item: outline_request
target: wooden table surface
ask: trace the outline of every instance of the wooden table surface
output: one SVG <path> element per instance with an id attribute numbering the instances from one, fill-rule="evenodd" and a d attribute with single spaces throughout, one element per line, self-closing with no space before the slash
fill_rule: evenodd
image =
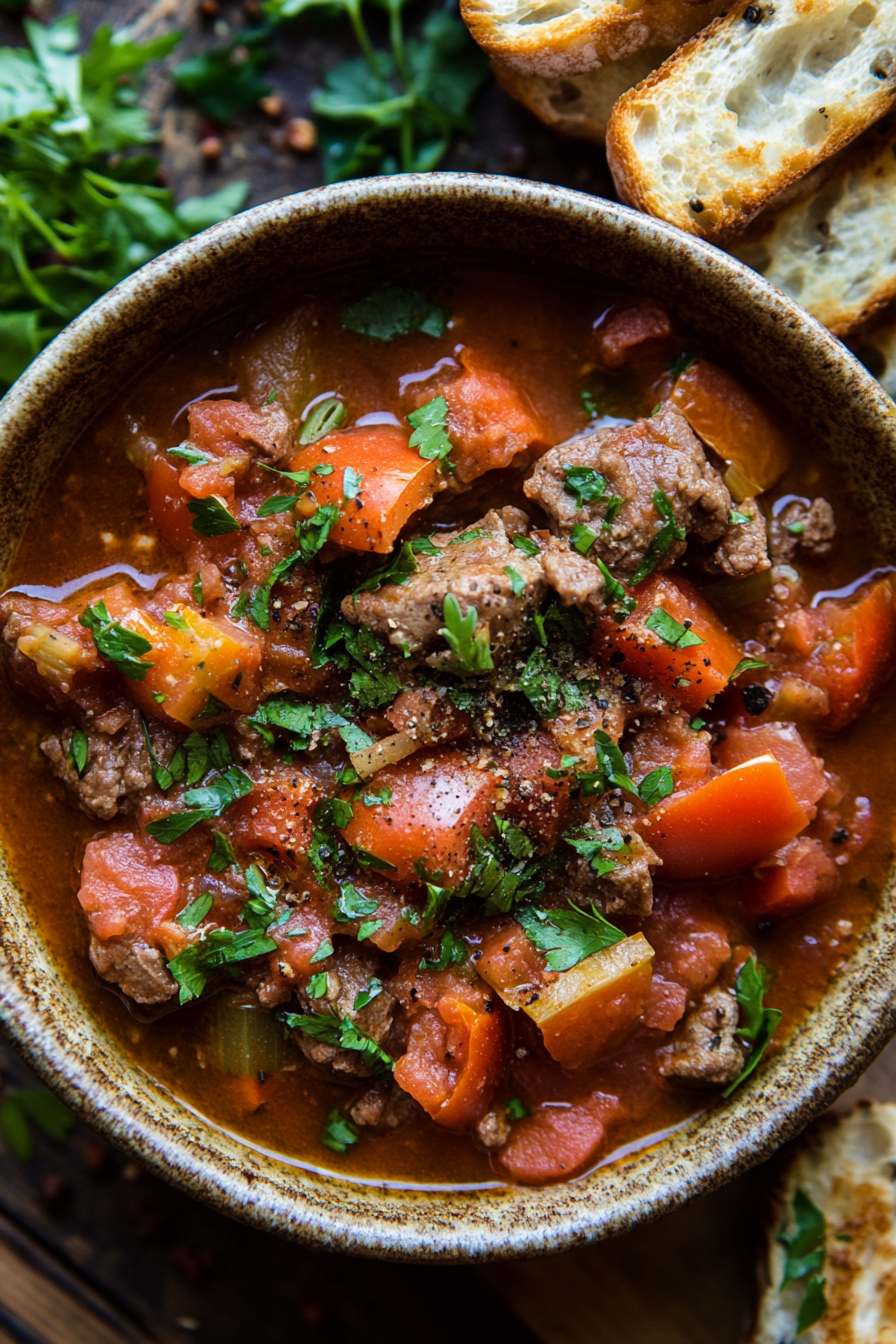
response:
<path id="1" fill-rule="evenodd" d="M 561 1344 L 738 1344 L 750 1324 L 764 1177 L 761 1169 L 646 1228 L 610 1243 L 552 1258 L 479 1267 L 410 1267 L 307 1251 L 230 1221 L 168 1187 L 82 1127 L 62 1145 L 39 1136 L 34 1160 L 22 1165 L 0 1145 L 0 1344 L 135 1344 L 196 1339 L 223 1344 L 417 1344 L 454 1344 L 460 1328 L 466 1343 Z M 297 155 L 283 145 L 280 127 L 253 109 L 223 134 L 224 151 L 214 168 L 198 152 L 203 119 L 174 96 L 162 67 L 148 79 L 143 99 L 158 121 L 165 170 L 179 197 L 216 188 L 238 177 L 251 181 L 250 205 L 320 184 L 317 155 Z M 444 167 L 522 175 L 609 196 L 612 189 L 603 154 L 595 145 L 561 143 L 491 84 L 478 102 L 476 132 L 455 146 Z M 173 60 L 222 40 L 199 15 L 195 0 L 84 0 L 80 3 L 35 4 L 40 15 L 77 11 L 86 34 L 99 22 L 136 23 L 144 35 L 181 27 L 186 36 Z M 351 50 L 344 29 L 332 25 L 316 36 L 298 28 L 277 38 L 279 58 L 269 75 L 290 116 L 308 116 L 308 97 L 324 64 Z M 854 1094 L 896 1100 L 896 1044 L 870 1071 Z M 0 1037 L 0 1076 L 5 1087 L 33 1086 L 35 1081 L 7 1043 Z M 20 28 L 0 9 L 0 44 L 22 45 Z M 222 3 L 219 18 L 233 32 L 246 19 L 238 3 Z"/>

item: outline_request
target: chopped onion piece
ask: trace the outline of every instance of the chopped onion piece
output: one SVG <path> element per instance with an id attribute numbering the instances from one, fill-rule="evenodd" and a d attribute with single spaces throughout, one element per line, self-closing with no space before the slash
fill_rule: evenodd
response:
<path id="1" fill-rule="evenodd" d="M 368 779 L 384 766 L 396 763 L 417 751 L 422 744 L 401 730 L 392 735 L 382 739 L 371 746 L 350 754 L 351 763 L 361 779 Z"/>

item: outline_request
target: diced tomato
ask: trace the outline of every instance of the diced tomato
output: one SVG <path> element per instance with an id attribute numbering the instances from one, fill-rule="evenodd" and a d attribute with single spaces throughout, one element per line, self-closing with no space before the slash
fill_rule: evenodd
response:
<path id="1" fill-rule="evenodd" d="M 698 995 L 717 978 L 719 972 L 731 956 L 731 948 L 724 921 L 709 902 L 692 893 L 661 891 L 655 893 L 652 915 L 644 922 L 642 931 L 655 952 L 654 965 L 654 985 L 658 980 L 684 990 L 684 998 L 673 991 L 652 990 L 650 1004 L 667 997 L 684 1006 L 687 997 Z"/>
<path id="2" fill-rule="evenodd" d="M 318 784 L 295 768 L 262 775 L 256 781 L 252 792 L 232 806 L 227 815 L 227 825 L 234 841 L 247 851 L 262 850 L 285 862 L 294 864 L 303 858 L 311 839 L 313 824 L 312 812 L 323 793 Z"/>
<path id="3" fill-rule="evenodd" d="M 732 672 L 744 656 L 742 646 L 726 629 L 710 605 L 693 585 L 677 575 L 665 573 L 651 576 L 633 591 L 639 602 L 634 612 L 620 625 L 610 615 L 601 619 L 595 638 L 597 651 L 605 657 L 609 653 L 620 671 L 654 682 L 667 689 L 683 708 L 694 714 L 727 686 Z M 702 644 L 681 648 L 671 646 L 643 623 L 659 608 L 702 640 Z"/>
<path id="4" fill-rule="evenodd" d="M 83 860 L 78 898 L 87 915 L 91 932 L 102 941 L 113 938 L 128 937 L 154 941 L 161 925 L 171 920 L 181 904 L 181 883 L 177 868 L 157 861 L 151 850 L 134 835 L 119 832 L 106 835 L 87 844 Z"/>
<path id="5" fill-rule="evenodd" d="M 778 761 L 766 754 L 727 771 L 688 795 L 672 795 L 637 822 L 637 828 L 663 861 L 662 880 L 676 880 L 726 877 L 754 864 L 795 837 L 810 821 L 796 800 Z"/>
<path id="6" fill-rule="evenodd" d="M 746 899 L 748 909 L 757 916 L 783 916 L 791 914 L 831 897 L 836 890 L 838 873 L 836 866 L 820 840 L 804 837 L 800 837 L 783 848 L 774 856 L 776 861 L 774 865 L 757 870 L 757 881 L 750 887 Z"/>
<path id="7" fill-rule="evenodd" d="M 447 431 L 455 450 L 450 457 L 456 465 L 455 478 L 462 484 L 469 484 L 488 471 L 509 466 L 517 455 L 531 447 L 547 447 L 547 441 L 536 411 L 528 397 L 503 375 L 488 366 L 483 357 L 466 346 L 459 356 L 464 373 L 425 393 L 425 400 L 440 393 L 446 398 L 449 408 Z"/>
<path id="8" fill-rule="evenodd" d="M 376 790 L 391 789 L 390 803 L 355 807 L 353 819 L 344 830 L 345 838 L 352 847 L 364 849 L 393 866 L 390 879 L 401 882 L 418 879 L 415 863 L 422 861 L 433 880 L 456 886 L 467 872 L 471 850 L 470 827 L 475 823 L 485 834 L 491 831 L 497 781 L 494 774 L 471 763 L 459 752 L 443 748 L 418 753 L 404 762 L 378 770 L 375 778 Z"/>
<path id="9" fill-rule="evenodd" d="M 416 449 L 408 447 L 408 434 L 396 425 L 372 425 L 337 431 L 302 449 L 291 461 L 289 470 L 298 471 L 324 466 L 334 469 L 330 474 L 311 477 L 311 493 L 319 506 L 335 505 L 342 514 L 330 531 L 330 540 L 352 550 L 384 554 L 390 551 L 400 531 L 412 514 L 430 503 L 438 469 L 437 461 L 422 459 Z M 361 484 L 354 498 L 345 499 L 345 473 L 349 469 L 361 476 Z"/>
<path id="10" fill-rule="evenodd" d="M 147 639 L 152 647 L 143 660 L 152 664 L 143 681 L 127 680 L 127 689 L 137 703 L 151 715 L 163 714 L 186 726 L 194 727 L 197 716 L 208 706 L 210 696 L 232 708 L 247 708 L 254 699 L 254 680 L 261 661 L 262 643 L 257 636 L 225 619 L 202 616 L 197 609 L 184 604 L 174 613 L 188 628 L 176 628 L 154 616 L 125 584 L 117 584 L 100 595 L 112 620 Z"/>
<path id="11" fill-rule="evenodd" d="M 479 948 L 481 955 L 477 962 L 477 972 L 513 1009 L 522 1008 L 535 992 L 539 991 L 546 981 L 554 981 L 559 973 L 546 971 L 544 960 L 519 924 L 510 919 L 498 917 L 485 923 Z"/>
<path id="12" fill-rule="evenodd" d="M 315 963 L 313 959 L 339 928 L 333 917 L 333 894 L 324 891 L 309 879 L 310 898 L 296 908 L 285 923 L 271 930 L 270 935 L 278 945 L 278 951 L 271 953 L 269 960 L 273 976 L 286 981 L 286 988 L 295 988 L 296 982 L 303 982 L 311 971 L 327 968 L 324 957 Z"/>
<path id="13" fill-rule="evenodd" d="M 641 298 L 631 302 L 614 306 L 595 327 L 596 343 L 596 357 L 603 368 L 613 371 L 623 368 L 633 357 L 653 352 L 659 343 L 666 344 L 673 335 L 672 323 L 665 309 L 653 299 Z"/>
<path id="14" fill-rule="evenodd" d="M 773 486 L 790 464 L 790 451 L 787 439 L 777 418 L 738 379 L 710 361 L 700 358 L 679 376 L 670 394 L 671 399 L 686 417 L 697 435 L 730 465 L 724 480 L 735 499 L 740 500 L 759 494 Z"/>
<path id="15" fill-rule="evenodd" d="M 147 498 L 150 514 L 163 539 L 180 552 L 184 552 L 197 540 L 192 525 L 192 516 L 186 507 L 191 495 L 179 484 L 180 471 L 163 455 L 159 454 L 153 459 L 147 475 Z"/>
<path id="16" fill-rule="evenodd" d="M 770 722 L 751 727 L 729 726 L 716 747 L 716 757 L 725 770 L 765 754 L 774 756 L 783 769 L 790 787 L 800 806 L 810 819 L 815 817 L 817 809 L 815 805 L 828 790 L 828 781 L 823 768 L 823 762 L 809 751 L 795 725 L 787 723 Z"/>
<path id="17" fill-rule="evenodd" d="M 814 651 L 807 675 L 820 682 L 829 695 L 830 712 L 820 725 L 829 731 L 837 731 L 853 722 L 888 678 L 893 667 L 896 644 L 896 596 L 889 580 L 885 579 L 867 588 L 857 600 L 846 603 L 836 600 L 822 601 L 812 614 L 816 619 L 815 639 L 822 645 Z"/>
<path id="18" fill-rule="evenodd" d="M 709 780 L 717 772 L 712 762 L 708 734 L 696 731 L 690 727 L 688 718 L 679 714 L 668 713 L 647 721 L 632 743 L 633 777 L 637 782 L 662 765 L 668 765 L 672 772 L 676 793 L 690 792 Z"/>
<path id="19" fill-rule="evenodd" d="M 497 1163 L 512 1177 L 523 1184 L 540 1184 L 572 1177 L 595 1160 L 604 1144 L 607 1123 L 618 1111 L 618 1099 L 596 1091 L 585 1100 L 570 1105 L 543 1103 L 532 1115 L 514 1123 L 510 1139 L 497 1156 Z"/>
<path id="20" fill-rule="evenodd" d="M 238 456 L 258 446 L 274 457 L 282 446 L 279 441 L 288 425 L 285 415 L 276 408 L 266 415 L 244 402 L 225 399 L 194 402 L 188 409 L 189 441 L 199 450 L 217 457 Z"/>
<path id="21" fill-rule="evenodd" d="M 644 1025 L 651 1030 L 671 1031 L 683 1016 L 687 1005 L 687 990 L 683 985 L 673 981 L 668 981 L 655 974 L 651 981 L 647 1004 L 643 1016 Z"/>
<path id="22" fill-rule="evenodd" d="M 500 761 L 508 773 L 500 781 L 508 791 L 503 815 L 514 824 L 523 826 L 534 843 L 550 846 L 556 845 L 566 824 L 570 803 L 570 778 L 568 773 L 561 779 L 553 779 L 547 774 L 548 769 L 558 770 L 561 763 L 561 753 L 552 734 L 539 729 L 515 744 L 514 750 Z"/>
<path id="23" fill-rule="evenodd" d="M 503 1005 L 496 997 L 486 995 L 471 987 L 467 992 L 455 991 L 440 998 L 436 1009 L 425 1009 L 411 1026 L 407 1052 L 396 1062 L 393 1075 L 397 1083 L 414 1097 L 437 1123 L 449 1128 L 461 1129 L 473 1125 L 487 1110 L 496 1089 L 506 1073 L 510 1050 L 510 1033 Z"/>

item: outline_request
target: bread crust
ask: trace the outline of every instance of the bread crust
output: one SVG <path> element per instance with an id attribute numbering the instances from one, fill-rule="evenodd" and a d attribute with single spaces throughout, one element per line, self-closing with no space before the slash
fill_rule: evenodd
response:
<path id="1" fill-rule="evenodd" d="M 670 54 L 668 48 L 648 47 L 623 60 L 598 67 L 582 74 L 551 78 L 522 74 L 497 62 L 493 62 L 493 71 L 500 86 L 544 123 L 566 138 L 604 142 L 611 113 L 619 96 L 645 77 Z"/>
<path id="2" fill-rule="evenodd" d="M 618 100 L 607 131 L 607 154 L 617 191 L 626 202 L 702 237 L 717 239 L 743 227 L 776 195 L 856 138 L 863 130 L 888 111 L 896 97 L 896 7 L 888 0 L 862 0 L 856 5 L 844 5 L 838 0 L 741 0 L 676 52 L 657 70 Z"/>
<path id="3" fill-rule="evenodd" d="M 888 116 L 769 205 L 730 247 L 731 252 L 788 293 L 837 336 L 850 335 L 896 297 L 896 256 L 892 226 L 896 211 L 896 116 Z"/>
<path id="4" fill-rule="evenodd" d="M 626 60 L 647 47 L 664 47 L 669 51 L 693 35 L 721 10 L 720 0 L 642 0 L 636 7 L 606 0 L 516 0 L 461 0 L 461 14 L 476 41 L 502 66 L 518 75 L 554 79 L 583 74 L 609 63 Z"/>

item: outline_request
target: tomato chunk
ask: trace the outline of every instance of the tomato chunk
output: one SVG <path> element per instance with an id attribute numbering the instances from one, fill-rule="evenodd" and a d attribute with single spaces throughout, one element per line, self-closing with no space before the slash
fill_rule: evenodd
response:
<path id="1" fill-rule="evenodd" d="M 78 899 L 87 916 L 91 931 L 101 942 L 111 938 L 136 937 L 152 940 L 162 924 L 172 919 L 181 902 L 181 883 L 177 868 L 159 861 L 135 835 L 114 833 L 88 843 L 85 850 Z"/>
<path id="2" fill-rule="evenodd" d="M 192 517 L 187 508 L 187 503 L 193 497 L 179 484 L 180 471 L 164 455 L 157 455 L 152 461 L 147 477 L 147 498 L 150 514 L 163 539 L 180 552 L 185 552 L 197 538 L 192 526 Z"/>
<path id="3" fill-rule="evenodd" d="M 801 836 L 783 849 L 775 856 L 777 863 L 761 870 L 761 875 L 748 893 L 747 904 L 751 912 L 758 916 L 786 916 L 829 898 L 835 892 L 837 885 L 837 868 L 819 840 Z"/>
<path id="4" fill-rule="evenodd" d="M 142 681 L 128 680 L 127 687 L 135 701 L 151 715 L 164 714 L 187 727 L 194 727 L 197 716 L 207 707 L 211 696 L 232 708 L 243 708 L 252 702 L 254 678 L 261 662 L 261 640 L 224 618 L 207 618 L 187 604 L 178 604 L 175 615 L 187 628 L 175 628 L 151 613 L 123 583 L 104 590 L 100 596 L 113 620 L 148 640 L 152 648 L 144 657 L 152 665 Z"/>
<path id="5" fill-rule="evenodd" d="M 827 791 L 828 785 L 822 762 L 811 754 L 794 724 L 772 722 L 752 727 L 729 726 L 716 749 L 717 760 L 726 770 L 762 755 L 772 755 L 781 765 L 791 789 L 800 806 L 811 820 L 817 813 L 815 805 Z"/>
<path id="6" fill-rule="evenodd" d="M 375 777 L 376 789 L 391 789 L 391 802 L 370 807 L 356 804 L 353 818 L 343 833 L 351 846 L 363 848 L 394 867 L 387 875 L 397 882 L 418 880 L 415 864 L 421 859 L 430 875 L 441 873 L 444 884 L 456 885 L 466 873 L 471 852 L 470 828 L 474 823 L 485 833 L 490 832 L 497 781 L 493 774 L 470 763 L 460 752 L 441 749 L 428 753 L 419 752 L 405 762 L 379 770 Z"/>
<path id="7" fill-rule="evenodd" d="M 596 1091 L 585 1100 L 571 1105 L 542 1104 L 534 1114 L 515 1123 L 509 1140 L 497 1156 L 497 1162 L 511 1177 L 524 1184 L 539 1184 L 570 1178 L 595 1160 L 604 1144 L 607 1123 L 619 1109 L 617 1099 Z"/>
<path id="8" fill-rule="evenodd" d="M 892 669 L 896 647 L 896 595 L 888 579 L 875 584 L 856 601 L 845 604 L 836 600 L 821 601 L 814 613 L 818 624 L 817 636 L 822 642 L 812 658 L 821 673 L 820 681 L 829 696 L 829 713 L 820 726 L 834 732 L 853 722 L 888 678 Z M 810 673 L 811 680 L 820 679 Z"/>
<path id="9" fill-rule="evenodd" d="M 304 856 L 310 842 L 313 828 L 312 811 L 321 796 L 320 785 L 295 769 L 266 775 L 256 780 L 252 793 L 237 802 L 228 812 L 227 823 L 234 841 L 248 851 L 261 849 L 286 862 L 293 864 Z"/>
<path id="10" fill-rule="evenodd" d="M 393 1075 L 396 1082 L 416 1099 L 436 1122 L 448 1128 L 462 1129 L 473 1125 L 487 1110 L 495 1091 L 505 1074 L 509 1060 L 510 1032 L 503 1007 L 499 1001 L 471 989 L 464 993 L 457 991 L 443 995 L 434 1009 L 425 1009 L 411 1027 L 407 1052 L 396 1062 Z"/>
<path id="11" fill-rule="evenodd" d="M 780 763 L 768 754 L 734 767 L 687 795 L 674 795 L 653 809 L 637 826 L 663 861 L 663 880 L 725 877 L 759 862 L 766 855 L 792 840 L 810 821 L 794 796 Z"/>
<path id="12" fill-rule="evenodd" d="M 332 433 L 316 443 L 303 448 L 290 462 L 290 471 L 312 470 L 320 466 L 334 468 L 330 474 L 311 477 L 311 491 L 319 506 L 335 505 L 342 513 L 328 535 L 333 542 L 352 550 L 384 554 L 390 551 L 400 531 L 412 514 L 430 503 L 438 469 L 437 461 L 423 459 L 416 450 L 408 447 L 408 433 L 391 424 L 358 427 Z M 345 499 L 345 474 L 348 469 L 361 475 L 361 483 L 355 498 Z"/>
<path id="13" fill-rule="evenodd" d="M 680 374 L 670 394 L 671 399 L 683 413 L 698 436 L 730 465 L 724 481 L 737 501 L 762 493 L 773 486 L 790 464 L 790 451 L 787 439 L 778 422 L 759 400 L 738 379 L 710 361 L 701 358 Z"/>
<path id="14" fill-rule="evenodd" d="M 725 628 L 707 601 L 692 584 L 676 575 L 665 573 L 651 576 L 633 591 L 639 602 L 634 612 L 620 625 L 610 615 L 601 620 L 595 637 L 598 652 L 614 657 L 619 670 L 666 687 L 682 707 L 694 714 L 727 686 L 732 673 L 744 655 L 741 645 Z M 660 609 L 702 640 L 702 644 L 679 648 L 672 646 L 644 622 Z"/>
<path id="15" fill-rule="evenodd" d="M 632 302 L 615 306 L 604 317 L 595 328 L 597 358 L 605 369 L 614 371 L 623 368 L 635 356 L 642 356 L 664 346 L 674 333 L 667 311 L 653 299 L 641 298 Z"/>

